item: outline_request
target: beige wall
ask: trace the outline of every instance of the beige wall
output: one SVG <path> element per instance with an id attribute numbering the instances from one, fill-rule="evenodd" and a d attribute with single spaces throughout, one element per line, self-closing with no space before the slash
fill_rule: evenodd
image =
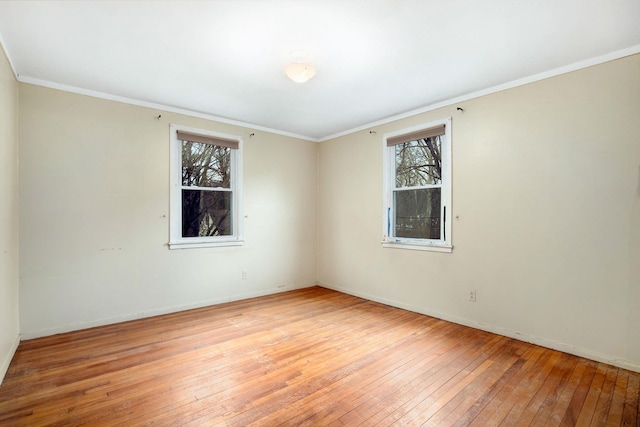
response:
<path id="1" fill-rule="evenodd" d="M 313 285 L 316 278 L 316 186 L 317 144 L 292 138 L 191 117 L 58 91 L 22 83 L 20 89 L 20 265 L 20 306 L 21 334 L 26 338 L 225 301 Z M 169 123 L 240 135 L 244 140 L 244 247 L 234 247 L 169 250 Z M 242 270 L 247 271 L 247 280 L 242 279 Z"/>
<path id="2" fill-rule="evenodd" d="M 17 132 L 18 84 L 2 49 L 0 47 L 0 383 L 1 383 L 19 341 L 18 304 L 18 182 Z"/>
<path id="3" fill-rule="evenodd" d="M 640 54 L 479 98 L 373 128 L 376 132 L 363 131 L 319 144 L 319 283 L 339 290 L 587 356 L 640 370 L 640 139 Z M 448 116 L 452 116 L 453 178 L 453 254 L 447 254 L 382 248 L 382 134 Z M 477 302 L 468 302 L 468 290 L 477 289 Z"/>

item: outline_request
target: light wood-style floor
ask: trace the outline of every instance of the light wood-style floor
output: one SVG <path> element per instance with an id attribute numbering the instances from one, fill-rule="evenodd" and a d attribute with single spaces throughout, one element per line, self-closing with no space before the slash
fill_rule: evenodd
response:
<path id="1" fill-rule="evenodd" d="M 639 425 L 640 374 L 547 349 L 317 287 L 22 342 L 0 389 L 0 426 L 74 425 L 247 426 L 381 426 L 396 425 L 471 426 L 518 425 L 550 426 L 561 425 L 598 426 Z"/>

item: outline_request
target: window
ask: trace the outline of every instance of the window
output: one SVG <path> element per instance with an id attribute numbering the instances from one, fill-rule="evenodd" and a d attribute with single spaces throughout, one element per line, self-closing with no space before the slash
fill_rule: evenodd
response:
<path id="1" fill-rule="evenodd" d="M 242 141 L 240 137 L 174 125 L 170 126 L 171 149 L 170 240 L 169 247 L 173 249 L 178 248 L 238 245 L 242 243 L 241 236 L 241 165 Z"/>
<path id="2" fill-rule="evenodd" d="M 384 214 L 383 246 L 446 252 L 451 252 L 451 146 L 450 142 L 451 118 L 445 120 L 426 124 L 385 135 L 384 140 Z"/>

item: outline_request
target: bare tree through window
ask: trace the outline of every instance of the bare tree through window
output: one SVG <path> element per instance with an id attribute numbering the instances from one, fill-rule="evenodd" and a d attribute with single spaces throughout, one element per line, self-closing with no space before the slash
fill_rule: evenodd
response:
<path id="1" fill-rule="evenodd" d="M 182 237 L 220 236 L 232 234 L 231 210 L 232 206 L 231 177 L 231 149 L 226 147 L 182 140 Z"/>
<path id="2" fill-rule="evenodd" d="M 395 146 L 395 182 L 396 188 L 394 192 L 395 204 L 395 236 L 400 237 L 427 239 L 440 239 L 441 229 L 441 196 L 442 174 L 441 135 L 402 143 Z"/>

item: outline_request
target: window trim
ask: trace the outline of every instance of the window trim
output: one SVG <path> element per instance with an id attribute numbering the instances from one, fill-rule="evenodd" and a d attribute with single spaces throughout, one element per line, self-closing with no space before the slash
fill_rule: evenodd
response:
<path id="1" fill-rule="evenodd" d="M 170 123 L 170 188 L 169 249 L 177 249 L 215 247 L 243 245 L 242 182 L 242 164 L 243 140 L 240 136 L 185 126 Z M 220 140 L 237 141 L 238 149 L 231 149 L 231 183 L 230 190 L 233 194 L 232 201 L 232 213 L 233 235 L 224 236 L 182 237 L 182 182 L 181 178 L 182 164 L 182 147 L 177 135 L 179 131 L 209 137 Z"/>
<path id="2" fill-rule="evenodd" d="M 452 195 L 451 138 L 451 117 L 425 123 L 384 134 L 382 139 L 383 157 L 383 189 L 382 230 L 382 247 L 451 253 L 453 249 L 452 240 L 452 211 L 451 207 Z M 442 159 L 442 191 L 441 195 L 444 224 L 443 230 L 444 234 L 441 239 L 419 239 L 393 236 L 392 218 L 395 213 L 393 202 L 395 185 L 395 146 L 388 146 L 387 141 L 395 139 L 404 135 L 408 135 L 442 125 L 446 126 L 441 149 Z"/>

